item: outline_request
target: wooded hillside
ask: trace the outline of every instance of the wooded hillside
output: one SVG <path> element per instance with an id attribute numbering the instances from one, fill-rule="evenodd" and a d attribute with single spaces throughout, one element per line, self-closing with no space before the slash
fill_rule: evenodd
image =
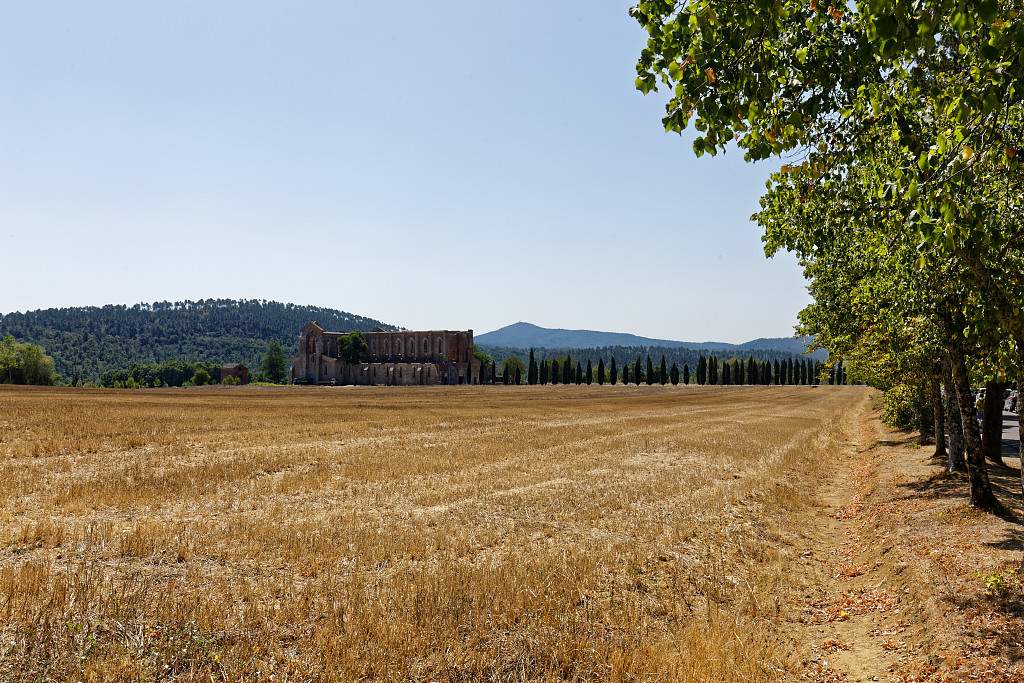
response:
<path id="1" fill-rule="evenodd" d="M 95 381 L 107 370 L 127 367 L 136 362 L 157 362 L 172 359 L 217 362 L 241 362 L 257 368 L 268 341 L 277 340 L 290 355 L 294 350 L 299 329 L 310 320 L 316 320 L 327 329 L 368 331 L 378 327 L 391 330 L 396 328 L 376 320 L 333 309 L 257 300 L 207 299 L 198 301 L 141 303 L 131 306 L 119 305 L 41 310 L 0 316 L 0 336 L 9 333 L 19 341 L 41 345 L 54 359 L 57 371 L 67 380 Z"/>

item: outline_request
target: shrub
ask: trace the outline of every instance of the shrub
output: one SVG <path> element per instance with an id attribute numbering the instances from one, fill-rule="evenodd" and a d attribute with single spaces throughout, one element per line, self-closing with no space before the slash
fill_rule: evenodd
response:
<path id="1" fill-rule="evenodd" d="M 928 413 L 928 406 L 923 393 L 920 389 L 906 384 L 897 384 L 885 392 L 883 399 L 883 419 L 887 424 L 896 428 L 906 430 L 919 429 Z"/>

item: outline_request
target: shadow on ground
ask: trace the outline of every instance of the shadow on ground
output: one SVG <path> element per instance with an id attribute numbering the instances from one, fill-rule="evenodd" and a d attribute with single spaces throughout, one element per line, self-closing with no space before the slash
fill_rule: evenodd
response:
<path id="1" fill-rule="evenodd" d="M 1020 636 L 1014 627 L 1007 628 L 1007 624 L 1024 618 L 1024 562 L 1019 567 L 986 576 L 979 574 L 976 579 L 986 586 L 981 598 L 974 592 L 947 596 L 949 600 L 965 613 L 985 616 L 974 621 L 978 630 L 976 634 L 996 652 L 1015 662 L 1024 661 L 1024 650 L 1019 646 Z M 993 539 L 981 542 L 983 547 L 1024 554 L 1024 503 L 1021 496 L 1021 477 L 1019 469 L 1006 464 L 998 465 L 988 462 L 988 474 L 999 506 L 992 513 L 1005 524 L 992 519 L 991 525 L 999 530 Z M 898 484 L 897 488 L 902 492 L 900 500 L 937 502 L 954 500 L 963 504 L 962 510 L 969 515 L 969 480 L 966 473 L 950 473 L 945 470 L 947 463 L 944 457 L 932 457 L 930 462 L 939 469 L 925 478 Z M 1019 458 L 1019 440 L 1003 439 L 1003 456 L 1007 458 Z M 1006 426 L 1016 428 L 1016 416 L 1011 426 L 1009 417 Z M 912 444 L 913 439 L 907 439 L 901 443 Z M 957 533 L 951 525 L 949 533 Z"/>

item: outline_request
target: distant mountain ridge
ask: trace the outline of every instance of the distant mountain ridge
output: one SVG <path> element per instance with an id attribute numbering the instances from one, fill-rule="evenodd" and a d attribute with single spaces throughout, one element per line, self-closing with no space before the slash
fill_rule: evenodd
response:
<path id="1" fill-rule="evenodd" d="M 518 322 L 493 331 L 477 335 L 474 340 L 478 345 L 509 348 L 563 349 L 613 347 L 649 347 L 715 351 L 720 352 L 735 352 L 771 350 L 794 354 L 805 354 L 812 339 L 808 337 L 774 338 L 761 338 L 740 344 L 721 342 L 693 342 L 650 338 L 628 333 L 552 328 L 546 328 L 525 322 Z M 826 360 L 827 352 L 819 350 L 810 355 L 818 360 Z"/>

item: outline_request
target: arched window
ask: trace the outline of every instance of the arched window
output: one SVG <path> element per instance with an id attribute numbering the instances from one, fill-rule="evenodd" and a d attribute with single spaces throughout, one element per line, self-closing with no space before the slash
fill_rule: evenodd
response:
<path id="1" fill-rule="evenodd" d="M 430 352 L 429 339 L 425 338 L 423 340 L 423 352 L 424 356 L 429 356 Z"/>

